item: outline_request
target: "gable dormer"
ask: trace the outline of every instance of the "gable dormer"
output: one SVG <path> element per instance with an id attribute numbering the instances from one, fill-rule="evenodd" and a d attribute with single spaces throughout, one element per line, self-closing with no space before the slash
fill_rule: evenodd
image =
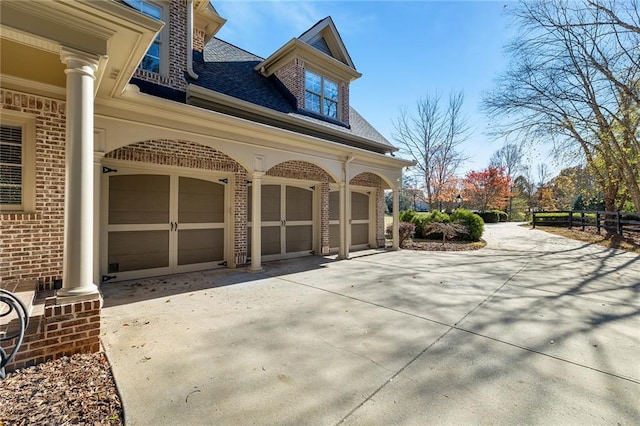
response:
<path id="1" fill-rule="evenodd" d="M 296 106 L 298 110 L 326 120 L 349 125 L 349 83 L 362 75 L 356 70 L 331 17 L 327 17 L 316 24 L 299 37 L 291 40 L 254 68 L 268 78 L 273 75 L 289 90 L 296 100 Z"/>

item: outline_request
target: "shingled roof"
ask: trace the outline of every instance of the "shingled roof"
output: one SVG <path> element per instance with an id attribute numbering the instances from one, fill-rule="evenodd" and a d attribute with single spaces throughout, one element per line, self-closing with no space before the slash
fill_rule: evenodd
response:
<path id="1" fill-rule="evenodd" d="M 349 114 L 349 127 L 339 122 L 320 118 L 297 109 L 294 97 L 275 76 L 265 77 L 253 68 L 265 59 L 217 38 L 212 38 L 205 47 L 202 55 L 194 56 L 193 70 L 200 77 L 196 80 L 190 80 L 190 84 L 266 109 L 273 113 L 268 120 L 256 114 L 251 115 L 236 108 L 229 108 L 213 103 L 203 104 L 192 99 L 187 101 L 202 106 L 256 121 L 263 122 L 290 130 L 381 153 L 388 153 L 397 149 L 356 111 L 350 107 Z M 276 117 L 282 113 L 281 123 Z"/>

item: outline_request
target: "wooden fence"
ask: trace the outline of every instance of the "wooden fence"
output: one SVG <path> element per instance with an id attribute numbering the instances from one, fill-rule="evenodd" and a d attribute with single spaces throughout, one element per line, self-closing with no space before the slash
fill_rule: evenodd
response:
<path id="1" fill-rule="evenodd" d="M 598 234 L 603 229 L 623 236 L 625 232 L 640 235 L 640 212 L 620 212 L 598 211 L 551 211 L 549 212 L 539 212 L 533 213 L 533 229 L 537 226 L 556 226 L 572 228 L 579 228 L 584 231 L 588 227 L 595 227 Z"/>

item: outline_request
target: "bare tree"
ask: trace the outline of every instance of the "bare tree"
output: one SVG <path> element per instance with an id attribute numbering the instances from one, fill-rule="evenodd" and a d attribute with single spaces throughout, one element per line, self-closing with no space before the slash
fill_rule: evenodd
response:
<path id="1" fill-rule="evenodd" d="M 504 169 L 506 173 L 510 178 L 513 185 L 515 185 L 515 174 L 521 169 L 524 152 L 522 145 L 511 143 L 507 143 L 493 154 L 490 160 L 490 166 Z M 513 199 L 513 194 L 509 195 L 508 214 L 508 220 L 512 221 Z M 513 186 L 510 191 L 513 192 Z"/>
<path id="2" fill-rule="evenodd" d="M 637 1 L 593 0 L 570 1 L 562 0 L 542 0 L 534 2 L 522 2 L 518 7 L 510 8 L 523 34 L 506 48 L 511 60 L 510 69 L 498 79 L 498 88 L 484 97 L 484 108 L 495 121 L 505 118 L 498 130 L 502 134 L 518 133 L 522 137 L 532 140 L 552 142 L 556 150 L 568 153 L 581 152 L 602 190 L 607 210 L 617 210 L 629 197 L 640 210 L 640 145 L 638 141 L 640 125 L 640 24 Z"/>
<path id="3" fill-rule="evenodd" d="M 467 139 L 469 131 L 468 120 L 462 113 L 464 98 L 463 92 L 452 92 L 449 96 L 448 103 L 443 105 L 440 94 L 427 96 L 417 101 L 416 110 L 412 113 L 406 108 L 401 108 L 399 117 L 394 122 L 394 140 L 400 144 L 403 152 L 411 156 L 416 162 L 416 166 L 424 183 L 427 202 L 432 207 L 437 203 L 441 204 L 448 182 L 455 177 L 456 171 L 466 159 L 458 149 L 459 145 Z"/>
<path id="4" fill-rule="evenodd" d="M 524 154 L 523 146 L 513 143 L 508 143 L 492 154 L 489 165 L 495 167 L 504 168 L 506 174 L 514 179 L 514 175 L 518 173 L 522 166 L 522 161 Z"/>
<path id="5" fill-rule="evenodd" d="M 537 175 L 538 181 L 537 185 L 538 189 L 539 189 L 546 186 L 548 182 L 551 177 L 551 174 L 549 170 L 547 165 L 544 163 L 539 163 L 537 166 Z"/>

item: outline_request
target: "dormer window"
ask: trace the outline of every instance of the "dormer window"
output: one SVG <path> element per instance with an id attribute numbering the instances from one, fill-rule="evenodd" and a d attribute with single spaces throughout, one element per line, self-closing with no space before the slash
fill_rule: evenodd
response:
<path id="1" fill-rule="evenodd" d="M 323 115 L 338 120 L 338 112 L 339 92 L 337 83 L 311 71 L 305 70 L 305 109 L 315 113 Z"/>
<path id="2" fill-rule="evenodd" d="M 155 73 L 162 74 L 162 67 L 166 64 L 163 64 L 167 61 L 162 58 L 166 57 L 163 36 L 164 29 L 158 35 L 146 53 L 140 65 L 141 69 Z M 134 0 L 125 0 L 126 3 L 146 15 L 161 21 L 166 21 L 163 18 L 163 9 L 161 5 L 152 1 Z"/>

